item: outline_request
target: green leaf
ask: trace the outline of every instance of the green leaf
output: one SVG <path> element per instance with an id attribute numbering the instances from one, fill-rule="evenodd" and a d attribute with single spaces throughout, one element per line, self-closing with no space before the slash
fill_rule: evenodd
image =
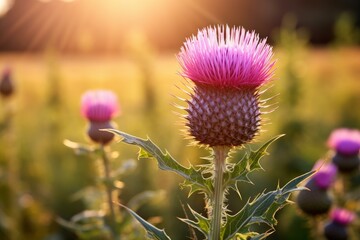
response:
<path id="1" fill-rule="evenodd" d="M 158 202 L 163 201 L 166 199 L 166 195 L 164 191 L 165 190 L 159 190 L 157 191 L 145 191 L 138 194 L 133 197 L 128 201 L 127 206 L 135 211 L 144 205 L 149 203 L 152 202 L 156 201 Z"/>
<path id="2" fill-rule="evenodd" d="M 272 233 L 267 232 L 262 234 L 261 234 L 254 232 L 248 232 L 250 233 L 240 234 L 242 233 L 237 233 L 236 236 L 236 240 L 260 240 L 265 238 Z"/>
<path id="3" fill-rule="evenodd" d="M 232 188 L 236 191 L 237 191 L 236 184 L 240 181 L 251 183 L 251 181 L 248 177 L 248 174 L 256 170 L 262 169 L 261 165 L 260 164 L 260 159 L 267 154 L 266 150 L 271 144 L 284 135 L 278 135 L 267 142 L 257 150 L 255 151 L 250 151 L 250 153 L 246 154 L 244 158 L 243 158 L 232 166 L 231 171 L 225 173 L 224 179 L 226 179 L 226 185 Z"/>
<path id="4" fill-rule="evenodd" d="M 147 235 L 150 239 L 161 240 L 171 240 L 164 230 L 162 230 L 154 226 L 153 225 L 142 218 L 137 214 L 133 211 L 125 206 L 121 205 L 121 206 L 129 212 L 139 223 L 143 226 L 147 233 Z"/>
<path id="5" fill-rule="evenodd" d="M 234 215 L 229 215 L 227 218 L 226 224 L 223 231 L 223 239 L 228 240 L 232 239 L 237 233 L 245 233 L 249 232 L 249 226 L 253 224 L 262 222 L 268 224 L 272 229 L 276 223 L 275 213 L 289 203 L 288 199 L 291 193 L 294 191 L 302 190 L 303 188 L 296 186 L 315 172 L 311 171 L 296 178 L 287 183 L 283 188 L 278 188 L 277 190 L 261 194 L 256 197 L 252 202 L 248 201 L 244 207 L 240 211 Z"/>
<path id="6" fill-rule="evenodd" d="M 206 236 L 210 231 L 210 220 L 194 210 L 189 206 L 188 206 L 190 210 L 192 215 L 196 220 L 196 222 L 194 221 L 193 220 L 180 218 L 180 220 L 193 227 L 197 229 Z"/>
<path id="7" fill-rule="evenodd" d="M 92 153 L 96 150 L 95 147 L 88 145 L 82 144 L 65 139 L 63 142 L 64 145 L 74 150 L 75 154 L 78 155 L 85 155 L 91 153 Z"/>
<path id="8" fill-rule="evenodd" d="M 128 144 L 135 145 L 141 148 L 139 152 L 139 158 L 148 158 L 152 157 L 157 160 L 158 166 L 161 170 L 172 171 L 185 178 L 185 185 L 191 187 L 190 194 L 197 191 L 203 191 L 206 193 L 210 194 L 212 187 L 211 180 L 204 178 L 202 174 L 202 170 L 191 166 L 187 168 L 183 166 L 172 157 L 167 151 L 163 152 L 149 139 L 142 139 L 128 134 L 114 129 L 107 129 L 105 130 L 115 134 L 121 137 L 123 142 Z"/>

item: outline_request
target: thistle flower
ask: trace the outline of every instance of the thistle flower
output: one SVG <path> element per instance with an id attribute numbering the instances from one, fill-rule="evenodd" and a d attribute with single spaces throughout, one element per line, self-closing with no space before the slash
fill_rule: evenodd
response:
<path id="1" fill-rule="evenodd" d="M 334 181 L 337 173 L 337 169 L 335 165 L 331 163 L 327 164 L 320 160 L 315 164 L 313 168 L 314 170 L 318 170 L 314 175 L 313 177 L 315 181 L 315 184 L 320 188 L 324 189 L 328 189 Z"/>
<path id="2" fill-rule="evenodd" d="M 351 129 L 341 128 L 343 129 L 338 129 L 333 131 L 330 136 L 327 143 L 331 149 L 335 150 L 335 154 L 333 157 L 333 163 L 338 167 L 339 171 L 345 173 L 352 172 L 358 169 L 360 162 L 359 154 L 360 146 L 360 131 Z"/>
<path id="3" fill-rule="evenodd" d="M 337 168 L 332 164 L 327 164 L 320 160 L 314 165 L 313 169 L 318 170 L 306 184 L 305 186 L 309 190 L 304 190 L 299 193 L 296 200 L 298 206 L 305 214 L 313 216 L 319 215 L 327 213 L 330 209 L 333 201 L 327 190 L 331 185 L 335 179 L 337 171 Z"/>
<path id="4" fill-rule="evenodd" d="M 108 143 L 113 139 L 114 135 L 111 133 L 103 131 L 99 131 L 99 129 L 109 128 L 113 128 L 111 121 L 116 115 L 119 111 L 119 107 L 117 101 L 117 97 L 113 92 L 105 90 L 94 90 L 86 92 L 82 97 L 81 102 L 81 112 L 83 116 L 89 120 L 90 124 L 87 132 L 89 137 L 95 142 L 100 143 L 104 145 Z"/>
<path id="5" fill-rule="evenodd" d="M 330 209 L 333 202 L 332 198 L 327 191 L 327 190 L 318 186 L 314 178 L 312 178 L 306 183 L 305 187 L 309 190 L 304 190 L 300 191 L 297 197 L 296 202 L 298 206 L 301 210 L 304 213 L 308 215 L 313 216 L 321 215 L 327 213 Z"/>
<path id="6" fill-rule="evenodd" d="M 355 214 L 352 212 L 345 209 L 344 209 L 337 208 L 332 211 L 330 215 L 331 221 L 325 226 L 324 233 L 325 237 L 329 240 L 345 240 L 349 239 L 349 236 L 348 232 L 347 227 L 355 218 Z"/>
<path id="7" fill-rule="evenodd" d="M 13 82 L 11 76 L 11 69 L 8 67 L 6 67 L 3 71 L 0 81 L 0 94 L 4 97 L 8 97 L 12 95 L 14 91 L 14 87 Z"/>
<path id="8" fill-rule="evenodd" d="M 332 132 L 328 140 L 328 146 L 333 149 L 337 152 L 343 155 L 355 155 L 359 154 L 360 146 L 360 131 L 352 129 L 340 128 L 342 129 L 337 129 Z"/>
<path id="9" fill-rule="evenodd" d="M 242 28 L 230 28 L 226 26 L 210 27 L 199 31 L 197 35 L 192 37 L 186 41 L 177 57 L 182 68 L 181 75 L 193 81 L 195 85 L 194 90 L 188 103 L 186 120 L 190 135 L 198 142 L 212 147 L 217 146 L 239 146 L 251 141 L 259 131 L 260 125 L 260 105 L 258 88 L 270 81 L 273 74 L 272 48 L 254 32 L 249 32 Z"/>

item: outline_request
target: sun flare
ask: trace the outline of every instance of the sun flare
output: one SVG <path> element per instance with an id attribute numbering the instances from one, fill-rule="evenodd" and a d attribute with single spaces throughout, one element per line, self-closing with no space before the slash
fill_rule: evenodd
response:
<path id="1" fill-rule="evenodd" d="M 0 17 L 7 13 L 9 9 L 10 9 L 13 4 L 13 0 L 0 0 Z"/>

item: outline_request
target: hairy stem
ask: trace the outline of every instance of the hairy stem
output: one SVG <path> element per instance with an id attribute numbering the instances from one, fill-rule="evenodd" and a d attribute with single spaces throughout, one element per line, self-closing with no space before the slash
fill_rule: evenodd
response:
<path id="1" fill-rule="evenodd" d="M 109 159 L 105 150 L 105 149 L 104 145 L 101 145 L 102 158 L 103 162 L 104 169 L 105 175 L 105 185 L 107 197 L 108 206 L 109 210 L 109 215 L 110 225 L 113 232 L 114 233 L 116 233 L 116 223 L 115 212 L 113 202 L 113 188 L 110 173 L 110 164 Z"/>
<path id="2" fill-rule="evenodd" d="M 225 162 L 229 149 L 224 147 L 214 147 L 213 149 L 215 154 L 214 165 L 215 163 L 214 172 L 214 193 L 212 201 L 211 227 L 210 232 L 210 240 L 219 240 L 220 236 L 222 217 L 224 195 L 223 176 L 226 169 L 226 162 Z"/>

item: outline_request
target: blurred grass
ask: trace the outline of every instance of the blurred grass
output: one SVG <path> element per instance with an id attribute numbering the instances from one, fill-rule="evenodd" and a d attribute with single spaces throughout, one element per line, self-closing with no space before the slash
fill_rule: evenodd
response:
<path id="1" fill-rule="evenodd" d="M 83 203 L 71 201 L 71 196 L 86 186 L 93 184 L 94 164 L 91 159 L 76 156 L 61 143 L 65 139 L 80 142 L 88 142 L 85 135 L 86 122 L 80 115 L 80 98 L 83 92 L 90 89 L 104 88 L 113 90 L 118 96 L 122 114 L 115 120 L 120 130 L 142 137 L 148 136 L 162 148 L 167 150 L 184 164 L 199 162 L 201 157 L 208 154 L 202 149 L 188 147 L 189 141 L 184 140 L 180 130 L 184 127 L 178 124 L 180 118 L 172 112 L 177 110 L 171 104 L 178 101 L 170 95 L 185 95 L 173 85 L 181 85 L 182 79 L 177 73 L 179 67 L 173 53 L 158 55 L 152 52 L 151 59 L 135 59 L 128 56 L 122 57 L 57 55 L 51 52 L 43 54 L 0 54 L 0 68 L 10 63 L 13 69 L 17 91 L 11 100 L 14 113 L 13 131 L 15 138 L 12 147 L 20 164 L 21 196 L 31 196 L 32 205 L 26 206 L 31 212 L 27 230 L 32 239 L 40 239 L 51 234 L 68 239 L 75 238 L 71 233 L 58 231 L 59 226 L 53 221 L 53 217 L 60 216 L 67 219 L 84 209 Z M 279 144 L 269 149 L 271 154 L 275 148 L 276 152 L 262 161 L 267 173 L 255 174 L 254 178 L 261 183 L 255 186 L 244 186 L 244 201 L 257 189 L 274 188 L 278 182 L 283 183 L 287 180 L 311 168 L 312 164 L 326 152 L 325 141 L 332 128 L 343 127 L 360 128 L 360 49 L 355 47 L 339 48 L 309 48 L 302 46 L 291 57 L 287 48 L 282 45 L 275 53 L 278 62 L 274 85 L 270 90 L 269 96 L 280 93 L 271 103 L 278 102 L 279 109 L 267 116 L 271 119 L 271 124 L 266 126 L 258 141 L 269 139 L 274 135 L 282 133 L 290 134 L 279 140 Z M 181 192 L 177 184 L 182 180 L 172 174 L 159 171 L 154 161 L 150 162 L 145 169 L 140 166 L 147 160 L 141 160 L 138 170 L 124 179 L 126 185 L 122 193 L 122 198 L 125 203 L 133 196 L 142 191 L 152 189 L 165 189 L 168 197 L 161 205 L 148 207 L 142 210 L 141 214 L 148 217 L 160 215 L 164 218 L 161 227 L 165 227 L 171 235 L 183 240 L 186 229 L 176 218 L 184 215 L 179 203 L 185 201 L 186 191 Z M 294 207 L 289 207 L 283 211 L 291 212 L 290 216 L 281 214 L 279 232 L 272 239 L 280 238 L 295 239 L 297 232 L 291 230 L 294 212 Z M 114 143 L 111 147 L 120 153 L 119 159 L 113 162 L 114 167 L 118 166 L 122 159 L 136 158 L 137 148 Z M 202 208 L 201 196 L 191 197 L 192 205 L 198 210 Z M 230 205 L 234 210 L 240 208 L 242 203 L 232 201 Z M 298 96 L 295 104 L 289 104 L 294 93 Z M 291 90 L 289 82 L 296 78 L 296 86 Z M 291 152 L 285 151 L 284 144 L 294 148 Z M 144 88 L 144 81 L 151 83 Z M 289 75 L 289 68 L 295 68 Z M 5 103 L 1 101 L 1 110 Z M 2 144 L 8 140 L 3 138 Z"/>

